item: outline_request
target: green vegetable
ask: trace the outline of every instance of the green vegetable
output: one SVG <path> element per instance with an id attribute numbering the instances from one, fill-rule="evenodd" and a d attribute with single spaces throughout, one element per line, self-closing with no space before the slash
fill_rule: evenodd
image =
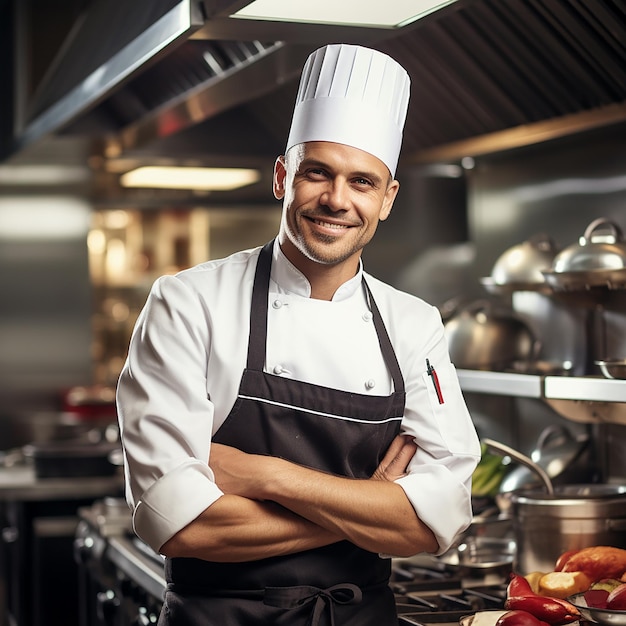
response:
<path id="1" fill-rule="evenodd" d="M 492 496 L 498 493 L 499 488 L 507 469 L 502 463 L 502 456 L 490 453 L 486 445 L 481 443 L 481 459 L 472 477 L 472 495 L 479 496 Z"/>

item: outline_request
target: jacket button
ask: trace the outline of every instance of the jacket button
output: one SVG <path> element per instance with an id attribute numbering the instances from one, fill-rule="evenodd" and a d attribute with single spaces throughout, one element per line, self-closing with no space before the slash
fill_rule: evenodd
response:
<path id="1" fill-rule="evenodd" d="M 276 365 L 275 367 L 274 365 L 273 372 L 274 374 L 279 375 L 282 373 L 283 373 L 283 367 L 280 365 Z"/>
<path id="2" fill-rule="evenodd" d="M 375 386 L 375 380 L 371 379 L 370 379 L 366 381 L 365 385 L 367 389 L 373 389 Z"/>
<path id="3" fill-rule="evenodd" d="M 373 316 L 371 312 L 369 310 L 362 315 L 362 319 L 366 322 L 370 322 L 373 318 Z"/>
<path id="4" fill-rule="evenodd" d="M 283 305 L 282 301 L 281 301 L 277 299 L 273 301 L 272 305 L 274 309 L 278 309 L 282 307 Z"/>

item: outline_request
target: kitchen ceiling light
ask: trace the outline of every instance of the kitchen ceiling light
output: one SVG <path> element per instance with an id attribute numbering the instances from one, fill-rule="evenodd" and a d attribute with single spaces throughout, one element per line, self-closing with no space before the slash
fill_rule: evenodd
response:
<path id="1" fill-rule="evenodd" d="M 208 191 L 230 191 L 260 181 L 260 172 L 254 169 L 169 166 L 144 166 L 127 172 L 120 177 L 121 186 L 128 187 L 199 190 Z"/>
<path id="2" fill-rule="evenodd" d="M 392 3 L 378 2 L 363 2 L 363 0 L 318 0 L 314 3 L 294 2 L 289 3 L 282 0 L 255 0 L 229 17 L 244 19 L 346 25 L 359 27 L 400 28 L 452 3 L 457 0 L 396 0 Z"/>
<path id="3" fill-rule="evenodd" d="M 75 184 L 87 182 L 91 175 L 89 169 L 85 167 L 77 166 L 33 164 L 34 165 L 4 165 L 0 166 L 0 183 L 9 186 L 50 186 L 48 185 L 57 186 L 67 184 Z"/>

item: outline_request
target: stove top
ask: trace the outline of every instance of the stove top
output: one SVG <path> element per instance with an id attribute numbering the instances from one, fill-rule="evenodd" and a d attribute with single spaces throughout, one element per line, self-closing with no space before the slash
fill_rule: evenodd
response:
<path id="1" fill-rule="evenodd" d="M 472 614 L 478 611 L 503 608 L 509 573 L 500 569 L 472 572 L 452 567 L 432 556 L 421 555 L 406 559 L 393 559 L 390 584 L 395 596 L 400 626 L 439 624 L 453 624 L 457 626 L 461 617 Z M 80 515 L 89 529 L 108 544 L 108 548 L 102 551 L 102 556 L 113 562 L 117 568 L 155 598 L 161 597 L 165 586 L 163 571 L 164 557 L 158 554 L 133 534 L 130 512 L 123 499 L 108 498 L 80 511 Z"/>
<path id="2" fill-rule="evenodd" d="M 128 506 L 123 498 L 109 497 L 95 502 L 90 506 L 79 509 L 79 517 L 87 522 L 100 536 L 105 537 L 117 536 L 127 533 L 132 533 L 132 518 L 130 510 Z"/>
<path id="3" fill-rule="evenodd" d="M 472 614 L 478 611 L 502 609 L 506 596 L 507 579 L 498 574 L 490 574 L 472 577 L 459 577 L 455 572 L 433 563 L 433 557 L 416 557 L 412 559 L 394 561 L 390 584 L 395 596 L 400 626 L 419 624 L 458 624 L 461 617 Z"/>

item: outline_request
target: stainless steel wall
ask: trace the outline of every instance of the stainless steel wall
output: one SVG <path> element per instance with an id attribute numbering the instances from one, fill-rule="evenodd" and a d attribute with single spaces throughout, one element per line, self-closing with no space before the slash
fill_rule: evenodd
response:
<path id="1" fill-rule="evenodd" d="M 87 256 L 87 234 L 90 216 L 90 206 L 82 200 L 70 197 L 1 196 L 0 201 L 0 423 L 1 449 L 25 442 L 14 440 L 14 418 L 25 421 L 32 418 L 36 411 L 53 409 L 59 401 L 61 389 L 91 382 L 91 292 Z"/>

